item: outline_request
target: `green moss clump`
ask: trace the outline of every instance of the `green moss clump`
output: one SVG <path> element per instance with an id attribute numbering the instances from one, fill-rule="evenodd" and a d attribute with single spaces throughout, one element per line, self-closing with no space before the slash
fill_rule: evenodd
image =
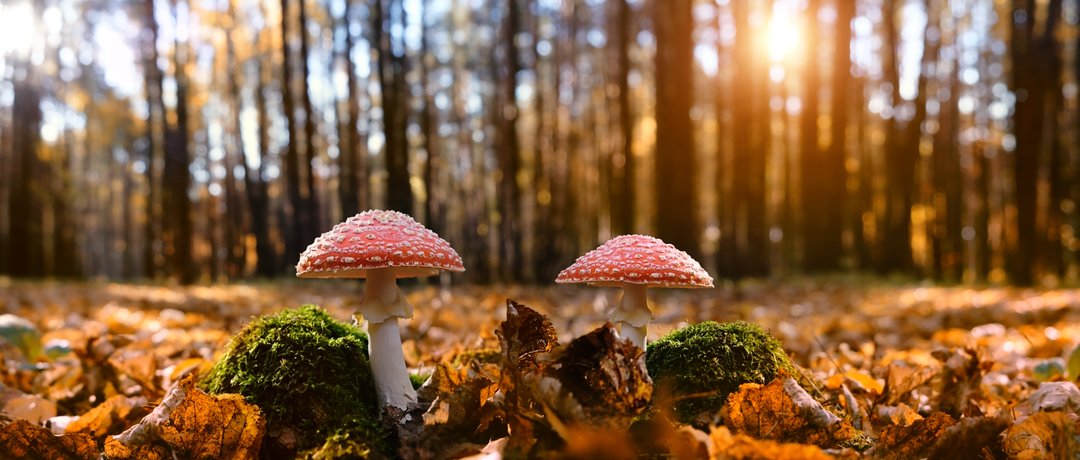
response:
<path id="1" fill-rule="evenodd" d="M 414 390 L 419 389 L 431 376 L 431 372 L 423 372 L 414 374 L 410 373 L 408 376 L 411 384 Z"/>
<path id="2" fill-rule="evenodd" d="M 294 430 L 297 434 L 296 445 L 267 446 L 267 442 L 275 442 L 268 436 L 263 448 L 273 454 L 288 454 L 322 445 L 330 436 L 345 436 L 351 439 L 358 439 L 377 447 L 385 446 L 387 442 L 378 422 L 380 417 L 368 355 L 367 336 L 360 329 L 336 320 L 318 306 L 307 305 L 273 315 L 256 318 L 231 339 L 224 354 L 201 384 L 209 393 L 238 393 L 261 408 L 267 419 L 269 433 L 282 430 Z"/>
<path id="3" fill-rule="evenodd" d="M 681 422 L 697 426 L 707 425 L 723 405 L 729 393 L 736 391 L 741 384 L 750 382 L 764 384 L 774 379 L 781 370 L 792 373 L 794 367 L 778 340 L 757 325 L 745 322 L 720 323 L 709 321 L 679 329 L 648 345 L 646 356 L 646 366 L 658 390 L 656 394 L 666 394 L 673 398 L 676 418 Z"/>

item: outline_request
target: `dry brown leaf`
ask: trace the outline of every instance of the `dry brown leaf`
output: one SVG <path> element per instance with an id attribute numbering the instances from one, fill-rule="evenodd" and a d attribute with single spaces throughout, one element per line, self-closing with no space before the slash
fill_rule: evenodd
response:
<path id="1" fill-rule="evenodd" d="M 939 371 L 941 367 L 921 366 L 915 367 L 897 362 L 889 364 L 887 376 L 881 403 L 888 405 L 893 405 L 898 403 L 912 391 L 925 383 L 935 376 Z"/>
<path id="2" fill-rule="evenodd" d="M 1041 412 L 1027 418 L 1021 422 L 1008 428 L 1004 435 L 1003 447 L 1006 454 L 1015 459 L 1022 460 L 1028 460 L 1054 458 L 1075 458 L 1076 453 L 1080 451 L 1080 432 L 1077 419 L 1074 415 L 1061 412 Z"/>
<path id="3" fill-rule="evenodd" d="M 791 443 L 781 443 L 769 440 L 761 440 L 742 434 L 733 434 L 727 427 L 715 427 L 709 434 L 709 458 L 713 460 L 765 460 L 776 459 L 827 460 L 833 458 L 816 446 Z"/>
<path id="4" fill-rule="evenodd" d="M 944 434 L 946 430 L 957 422 L 950 416 L 943 412 L 936 412 L 925 419 L 918 420 L 907 426 L 889 426 L 884 428 L 880 434 L 878 441 L 871 452 L 882 459 L 903 459 L 924 457 L 938 439 Z"/>
<path id="5" fill-rule="evenodd" d="M 958 423 L 947 428 L 940 438 L 935 442 L 935 446 L 928 456 L 931 459 L 947 460 L 973 457 L 976 452 L 981 457 L 986 459 L 999 457 L 1002 450 L 1000 434 L 1010 425 L 1004 417 L 965 417 Z"/>
<path id="6" fill-rule="evenodd" d="M 887 421 L 891 425 L 907 426 L 924 418 L 909 406 L 903 403 L 900 403 L 895 406 L 878 405 L 875 409 L 876 414 L 879 420 Z"/>
<path id="7" fill-rule="evenodd" d="M 800 442 L 826 447 L 832 447 L 853 443 L 862 446 L 862 433 L 854 429 L 848 421 L 840 419 L 824 408 L 805 392 L 791 376 L 783 376 L 763 386 L 751 383 L 742 385 L 738 391 L 729 395 L 722 412 L 724 425 L 737 434 L 745 434 L 758 438 Z"/>
<path id="8" fill-rule="evenodd" d="M 105 454 L 110 458 L 119 459 L 155 457 L 164 451 L 184 457 L 226 459 L 242 459 L 257 457 L 265 430 L 265 420 L 257 407 L 248 403 L 239 395 L 226 395 L 210 396 L 195 387 L 193 378 L 189 376 L 181 380 L 166 396 L 158 407 L 138 424 L 118 435 L 106 439 Z"/>
<path id="9" fill-rule="evenodd" d="M 643 412 L 650 402 L 653 387 L 644 362 L 644 351 L 628 340 L 620 339 L 609 322 L 599 328 L 570 342 L 556 360 L 554 374 L 561 383 L 563 388 L 571 393 L 590 419 L 578 421 L 612 427 L 620 426 L 625 428 L 635 416 Z"/>
<path id="10" fill-rule="evenodd" d="M 2 413 L 12 419 L 23 419 L 38 424 L 57 415 L 57 406 L 56 402 L 50 400 L 34 394 L 19 394 L 13 392 L 4 394 L 3 402 Z"/>
<path id="11" fill-rule="evenodd" d="M 536 366 L 536 358 L 539 353 L 551 351 L 558 344 L 557 333 L 551 322 L 547 317 L 524 305 L 519 304 L 506 298 L 506 320 L 502 322 L 496 333 L 499 338 L 506 364 L 515 369 Z"/>
<path id="12" fill-rule="evenodd" d="M 0 460 L 15 459 L 95 459 L 99 458 L 98 448 L 94 441 L 88 434 L 68 434 L 57 436 L 47 429 L 24 420 L 17 420 L 0 428 Z"/>
<path id="13" fill-rule="evenodd" d="M 1019 418 L 1041 412 L 1053 412 L 1058 411 L 1080 415 L 1080 389 L 1072 382 L 1042 382 L 1038 389 L 1022 402 L 1016 406 L 1015 413 Z"/>
<path id="14" fill-rule="evenodd" d="M 108 399 L 103 403 L 97 406 L 70 423 L 66 429 L 68 433 L 85 433 L 90 435 L 97 441 L 103 440 L 106 435 L 117 433 L 130 426 L 132 422 L 145 415 L 146 411 L 143 407 L 147 402 L 146 398 L 117 395 Z"/>

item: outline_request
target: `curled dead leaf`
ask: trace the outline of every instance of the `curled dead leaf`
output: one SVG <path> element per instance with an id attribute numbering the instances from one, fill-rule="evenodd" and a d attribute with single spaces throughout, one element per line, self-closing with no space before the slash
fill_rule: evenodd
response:
<path id="1" fill-rule="evenodd" d="M 145 458 L 156 458 L 167 453 L 194 458 L 241 459 L 257 457 L 265 431 L 265 420 L 257 406 L 247 403 L 242 396 L 231 394 L 211 396 L 196 388 L 193 377 L 189 376 L 181 380 L 165 397 L 154 411 L 137 424 L 120 434 L 106 439 L 105 454 L 112 459 Z"/>
<path id="2" fill-rule="evenodd" d="M 562 384 L 562 388 L 570 392 L 581 406 L 589 419 L 586 423 L 614 427 L 627 427 L 634 417 L 643 412 L 650 402 L 652 391 L 652 382 L 648 375 L 644 360 L 644 351 L 628 340 L 620 339 L 611 324 L 607 323 L 599 328 L 570 342 L 556 359 L 554 374 Z"/>
<path id="3" fill-rule="evenodd" d="M 526 306 L 506 299 L 507 319 L 501 323 L 496 333 L 499 338 L 506 364 L 514 368 L 531 367 L 536 366 L 536 355 L 540 353 L 550 351 L 558 344 L 557 333 L 551 321 L 545 316 Z"/>

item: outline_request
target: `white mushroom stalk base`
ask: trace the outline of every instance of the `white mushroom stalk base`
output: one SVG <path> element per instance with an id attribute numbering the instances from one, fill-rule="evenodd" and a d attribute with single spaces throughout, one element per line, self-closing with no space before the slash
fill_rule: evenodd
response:
<path id="1" fill-rule="evenodd" d="M 368 322 L 369 350 L 370 362 L 378 396 L 383 406 L 393 406 L 403 411 L 418 400 L 409 378 L 402 349 L 398 317 L 407 318 L 412 317 L 412 309 L 398 289 L 393 268 L 371 269 L 367 276 L 366 297 L 359 310 Z"/>
<path id="2" fill-rule="evenodd" d="M 622 295 L 619 305 L 610 315 L 610 319 L 618 324 L 621 336 L 631 341 L 636 345 L 645 349 L 648 325 L 651 320 L 652 314 L 647 301 L 647 285 L 626 283 L 622 286 Z"/>

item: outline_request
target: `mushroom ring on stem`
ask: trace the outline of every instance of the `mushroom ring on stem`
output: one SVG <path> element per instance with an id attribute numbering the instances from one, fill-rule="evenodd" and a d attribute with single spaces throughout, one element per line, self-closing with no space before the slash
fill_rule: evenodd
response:
<path id="1" fill-rule="evenodd" d="M 351 217 L 320 236 L 302 253 L 296 268 L 297 276 L 303 278 L 367 278 L 366 296 L 357 310 L 368 323 L 370 361 L 378 395 L 383 406 L 393 406 L 403 410 L 416 401 L 416 394 L 409 380 L 402 350 L 398 318 L 411 319 L 414 310 L 397 288 L 396 279 L 436 275 L 441 270 L 464 272 L 461 258 L 447 242 L 406 214 L 394 211 L 370 210 Z"/>
<path id="2" fill-rule="evenodd" d="M 556 279 L 556 283 L 585 283 L 596 286 L 622 287 L 623 294 L 619 304 L 609 310 L 608 316 L 611 321 L 619 323 L 621 335 L 644 349 L 648 323 L 653 319 L 647 299 L 647 289 L 651 287 L 678 288 L 704 288 L 713 287 L 713 280 L 700 264 L 683 251 L 654 237 L 641 235 L 624 235 L 618 236 L 580 257 L 569 267 L 562 271 Z"/>

